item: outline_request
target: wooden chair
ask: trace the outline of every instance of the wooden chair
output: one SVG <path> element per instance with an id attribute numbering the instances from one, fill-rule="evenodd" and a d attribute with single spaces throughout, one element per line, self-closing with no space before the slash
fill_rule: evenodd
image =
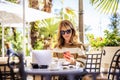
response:
<path id="1" fill-rule="evenodd" d="M 0 66 L 0 80 L 6 80 L 11 79 L 11 76 L 10 71 L 8 67 L 7 63 L 1 63 Z"/>
<path id="2" fill-rule="evenodd" d="M 8 66 L 10 69 L 11 76 L 11 80 L 26 80 L 26 75 L 24 69 L 23 55 L 22 53 L 15 53 L 13 54 L 8 57 L 8 62 L 7 60 Z"/>
<path id="3" fill-rule="evenodd" d="M 100 69 L 101 67 L 102 53 L 103 55 L 102 50 L 101 52 L 93 53 L 86 54 L 87 56 L 87 58 L 85 70 L 88 71 L 88 75 L 93 79 L 91 80 L 96 80 L 97 76 L 100 75 L 101 71 Z"/>
<path id="4" fill-rule="evenodd" d="M 116 51 L 112 59 L 112 61 L 110 65 L 108 76 L 108 80 L 120 80 L 120 49 Z"/>

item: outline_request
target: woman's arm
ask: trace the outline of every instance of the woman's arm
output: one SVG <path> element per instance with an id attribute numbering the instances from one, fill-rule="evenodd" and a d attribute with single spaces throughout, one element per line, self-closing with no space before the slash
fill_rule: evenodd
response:
<path id="1" fill-rule="evenodd" d="M 85 67 L 86 63 L 87 56 L 86 56 L 85 52 L 85 48 L 83 44 L 80 44 L 79 46 L 78 55 L 76 61 L 79 62 L 80 66 L 81 67 Z"/>

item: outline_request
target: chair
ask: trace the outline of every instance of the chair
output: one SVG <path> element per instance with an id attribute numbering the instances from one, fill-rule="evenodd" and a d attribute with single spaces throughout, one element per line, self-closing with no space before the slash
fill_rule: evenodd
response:
<path id="1" fill-rule="evenodd" d="M 112 61 L 110 65 L 108 76 L 108 80 L 120 80 L 120 49 L 116 51 L 112 59 Z"/>
<path id="2" fill-rule="evenodd" d="M 24 69 L 23 55 L 22 53 L 17 53 L 19 54 L 15 53 L 9 56 L 8 57 L 8 62 L 7 60 L 8 66 L 10 69 L 11 76 L 11 80 L 26 80 L 26 75 Z"/>
<path id="3" fill-rule="evenodd" d="M 113 57 L 110 65 L 109 70 L 108 72 L 104 72 L 107 73 L 108 75 L 107 79 L 106 77 L 99 77 L 98 80 L 120 80 L 120 49 L 116 51 Z"/>
<path id="4" fill-rule="evenodd" d="M 101 63 L 101 62 L 103 51 L 94 53 L 85 54 L 87 55 L 87 59 L 86 63 L 85 70 L 89 72 L 87 73 L 91 75 L 88 75 L 94 80 L 96 80 L 97 76 L 100 75 L 101 71 L 100 73 Z"/>
<path id="5" fill-rule="evenodd" d="M 0 79 L 3 80 L 2 75 L 1 68 L 0 71 Z"/>
<path id="6" fill-rule="evenodd" d="M 1 64 L 0 65 L 0 80 L 12 79 L 11 78 L 11 76 L 10 71 L 8 67 L 7 63 L 3 63 Z"/>

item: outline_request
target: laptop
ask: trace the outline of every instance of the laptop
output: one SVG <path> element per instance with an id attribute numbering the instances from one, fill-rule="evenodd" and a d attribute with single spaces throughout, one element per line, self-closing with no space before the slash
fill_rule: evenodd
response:
<path id="1" fill-rule="evenodd" d="M 39 65 L 49 65 L 51 63 L 52 59 L 52 51 L 50 50 L 32 50 L 32 63 L 37 63 Z"/>

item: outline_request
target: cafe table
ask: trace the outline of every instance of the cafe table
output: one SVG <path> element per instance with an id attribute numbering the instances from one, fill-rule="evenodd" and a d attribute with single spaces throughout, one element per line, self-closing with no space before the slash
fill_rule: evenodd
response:
<path id="1" fill-rule="evenodd" d="M 38 75 L 43 76 L 45 80 L 51 80 L 51 77 L 54 76 L 59 76 L 63 75 L 67 76 L 68 80 L 74 80 L 74 77 L 77 75 L 81 76 L 85 74 L 87 74 L 87 73 L 83 68 L 75 69 L 37 69 L 29 68 L 25 68 L 25 71 L 26 75 Z"/>

